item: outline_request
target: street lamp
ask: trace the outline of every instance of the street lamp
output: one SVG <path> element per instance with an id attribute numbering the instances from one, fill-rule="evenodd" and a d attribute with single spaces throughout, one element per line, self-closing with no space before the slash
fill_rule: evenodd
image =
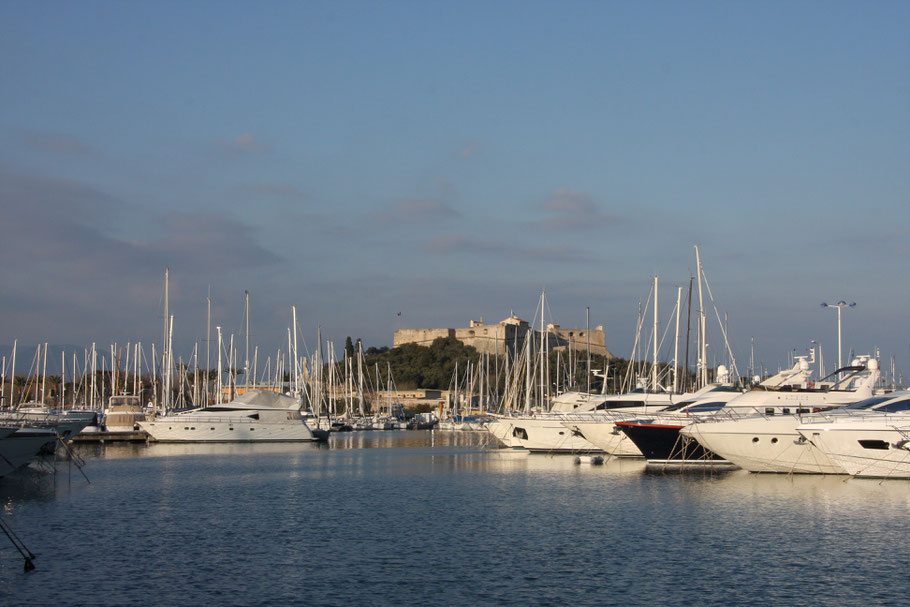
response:
<path id="1" fill-rule="evenodd" d="M 826 308 L 835 308 L 837 312 L 838 340 L 838 369 L 843 368 L 842 359 L 842 346 L 841 348 L 842 331 L 841 310 L 845 307 L 856 307 L 856 302 L 848 303 L 842 300 L 834 304 L 821 303 L 821 307 Z"/>

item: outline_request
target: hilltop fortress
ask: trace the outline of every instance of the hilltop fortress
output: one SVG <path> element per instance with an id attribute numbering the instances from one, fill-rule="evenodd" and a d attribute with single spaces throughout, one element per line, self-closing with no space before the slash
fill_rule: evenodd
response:
<path id="1" fill-rule="evenodd" d="M 513 354 L 522 350 L 526 338 L 530 334 L 550 351 L 559 350 L 587 351 L 589 344 L 591 353 L 612 358 L 612 354 L 606 347 L 603 326 L 599 325 L 593 329 L 566 329 L 557 324 L 549 324 L 545 331 L 532 330 L 527 322 L 513 315 L 495 324 L 484 324 L 482 317 L 480 321 L 471 320 L 467 328 L 402 329 L 395 331 L 393 347 L 411 343 L 429 347 L 436 338 L 455 338 L 465 345 L 475 347 L 479 352 L 495 355 Z"/>

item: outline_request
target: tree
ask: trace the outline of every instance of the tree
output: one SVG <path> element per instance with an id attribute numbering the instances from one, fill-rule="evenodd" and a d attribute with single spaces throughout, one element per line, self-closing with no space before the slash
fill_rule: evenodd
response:
<path id="1" fill-rule="evenodd" d="M 346 339 L 344 348 L 346 354 L 348 358 L 353 358 L 355 351 L 352 339 L 349 335 Z"/>

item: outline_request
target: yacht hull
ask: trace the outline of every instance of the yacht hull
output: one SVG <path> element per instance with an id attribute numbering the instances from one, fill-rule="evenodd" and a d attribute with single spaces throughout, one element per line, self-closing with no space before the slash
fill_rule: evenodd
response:
<path id="1" fill-rule="evenodd" d="M 52 430 L 21 428 L 0 441 L 0 477 L 4 476 L 27 465 L 43 451 L 52 450 L 57 440 L 57 436 Z"/>
<path id="2" fill-rule="evenodd" d="M 624 434 L 616 429 L 615 421 L 596 422 L 592 421 L 584 422 L 563 421 L 564 425 L 571 430 L 579 432 L 585 439 L 606 453 L 618 457 L 642 457 L 642 453 L 634 443 Z"/>
<path id="3" fill-rule="evenodd" d="M 862 478 L 883 478 L 910 479 L 910 450 L 908 450 L 908 427 L 900 429 L 876 419 L 860 421 L 846 422 L 810 423 L 799 426 L 798 431 L 801 436 L 824 452 L 830 459 L 834 461 L 848 474 Z"/>
<path id="4" fill-rule="evenodd" d="M 710 465 L 729 464 L 731 463 L 703 446 L 692 438 L 680 434 L 680 430 L 686 426 L 680 425 L 630 421 L 617 423 L 617 427 L 641 452 L 650 464 L 676 464 L 697 465 L 706 464 Z"/>
<path id="5" fill-rule="evenodd" d="M 797 416 L 773 416 L 769 417 L 753 417 L 730 420 L 695 423 L 681 430 L 681 434 L 693 437 L 704 447 L 746 470 L 759 473 L 844 474 L 843 468 L 810 442 L 802 439 L 796 429 L 800 422 Z"/>
<path id="6" fill-rule="evenodd" d="M 201 419 L 172 419 L 164 417 L 154 421 L 140 422 L 138 426 L 149 435 L 150 439 L 159 442 L 301 442 L 317 440 L 312 431 L 303 423 L 291 424 L 265 423 L 248 420 L 238 420 L 229 422 Z"/>

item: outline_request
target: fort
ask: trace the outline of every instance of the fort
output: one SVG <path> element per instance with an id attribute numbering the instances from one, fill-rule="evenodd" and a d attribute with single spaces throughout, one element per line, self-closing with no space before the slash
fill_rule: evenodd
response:
<path id="1" fill-rule="evenodd" d="M 605 345 L 605 333 L 601 324 L 591 330 L 562 328 L 559 324 L 548 324 L 545 331 L 531 329 L 528 322 L 513 315 L 497 323 L 487 324 L 481 321 L 470 320 L 467 328 L 456 328 L 401 329 L 394 332 L 393 348 L 410 343 L 429 347 L 436 338 L 454 338 L 466 345 L 476 348 L 479 352 L 494 355 L 514 354 L 521 351 L 529 334 L 549 351 L 568 350 L 585 352 L 589 346 L 592 354 L 613 358 L 612 354 Z"/>

